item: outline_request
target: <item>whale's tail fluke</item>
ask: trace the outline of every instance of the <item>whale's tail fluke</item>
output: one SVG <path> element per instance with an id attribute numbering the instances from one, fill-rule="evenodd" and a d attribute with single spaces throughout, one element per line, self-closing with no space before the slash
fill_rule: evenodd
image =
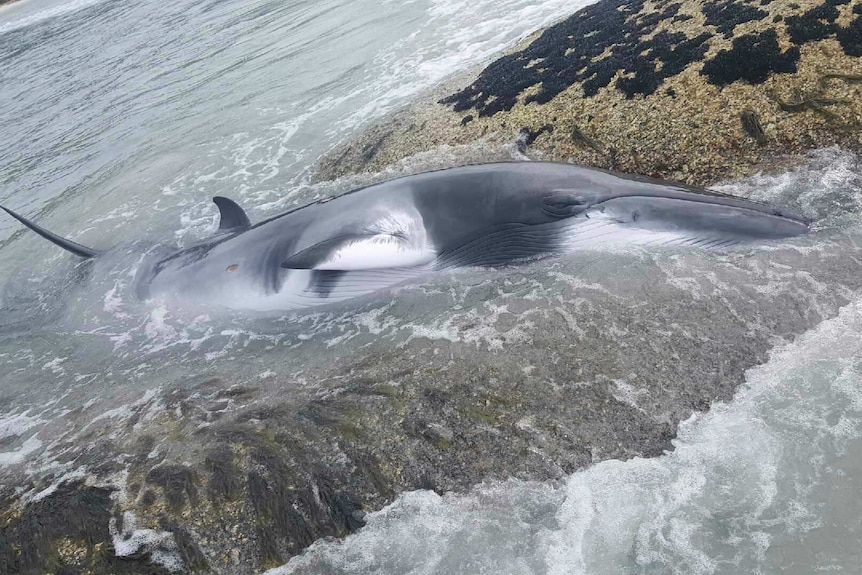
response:
<path id="1" fill-rule="evenodd" d="M 56 245 L 82 258 L 93 258 L 101 253 L 97 250 L 87 247 L 59 236 L 41 227 L 13 211 L 1 206 L 0 208 L 29 228 L 44 238 L 50 241 Z"/>

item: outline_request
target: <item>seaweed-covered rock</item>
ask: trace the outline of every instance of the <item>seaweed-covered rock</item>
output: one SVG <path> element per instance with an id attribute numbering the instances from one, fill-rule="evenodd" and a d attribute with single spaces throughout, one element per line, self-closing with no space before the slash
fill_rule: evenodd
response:
<path id="1" fill-rule="evenodd" d="M 88 486 L 77 480 L 60 485 L 53 491 L 19 509 L 9 497 L 4 499 L 6 512 L 0 518 L 0 572 L 7 574 L 33 575 L 46 573 L 95 574 L 99 573 L 167 575 L 170 571 L 163 566 L 151 561 L 151 557 L 145 554 L 135 557 L 118 557 L 109 528 L 114 506 L 109 488 Z"/>
<path id="2" fill-rule="evenodd" d="M 862 15 L 851 0 L 801 0 L 797 2 L 746 0 L 601 0 L 547 29 L 527 44 L 496 60 L 472 79 L 459 78 L 418 103 L 374 126 L 321 161 L 319 178 L 326 179 L 357 171 L 376 171 L 403 158 L 441 146 L 478 143 L 489 150 L 483 159 L 496 159 L 494 147 L 516 140 L 520 131 L 536 135 L 526 151 L 538 159 L 561 160 L 681 180 L 702 185 L 723 177 L 745 175 L 775 156 L 836 143 L 855 150 L 860 147 L 862 56 Z M 753 139 L 738 120 L 746 110 L 759 118 L 763 134 Z"/>

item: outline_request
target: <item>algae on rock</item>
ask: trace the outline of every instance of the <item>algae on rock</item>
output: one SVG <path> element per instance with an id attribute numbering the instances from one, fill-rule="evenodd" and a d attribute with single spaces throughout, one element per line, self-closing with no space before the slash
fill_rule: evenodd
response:
<path id="1" fill-rule="evenodd" d="M 500 159 L 493 147 L 515 141 L 521 131 L 536 135 L 530 143 L 530 155 L 536 159 L 571 162 L 706 185 L 723 178 L 745 176 L 781 161 L 782 156 L 835 143 L 852 150 L 862 148 L 862 85 L 856 80 L 862 72 L 862 10 L 850 0 L 753 1 L 745 0 L 601 0 L 542 32 L 534 40 L 491 63 L 477 76 L 457 78 L 425 99 L 369 128 L 321 160 L 318 179 L 329 179 L 360 171 L 378 171 L 401 159 L 442 146 L 467 145 L 488 148 L 487 160 Z"/>

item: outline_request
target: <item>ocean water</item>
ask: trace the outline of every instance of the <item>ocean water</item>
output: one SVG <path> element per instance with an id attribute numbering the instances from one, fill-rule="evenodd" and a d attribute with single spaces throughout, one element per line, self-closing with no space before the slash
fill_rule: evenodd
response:
<path id="1" fill-rule="evenodd" d="M 625 319 L 603 316 L 597 326 L 577 314 L 598 291 L 633 305 L 646 295 L 722 300 L 747 334 L 775 333 L 774 349 L 765 364 L 752 369 L 735 397 L 683 423 L 673 451 L 657 458 L 605 461 L 556 483 L 488 482 L 462 494 L 408 493 L 369 517 L 368 526 L 342 542 L 320 541 L 274 573 L 858 573 L 862 491 L 862 298 L 851 282 L 832 278 L 827 264 L 861 272 L 862 161 L 839 149 L 818 150 L 793 170 L 723 184 L 721 190 L 788 206 L 817 219 L 816 234 L 784 244 L 730 255 L 633 252 L 604 255 L 588 269 L 572 256 L 520 270 L 465 270 L 324 310 L 262 316 L 139 302 L 134 298 L 133 273 L 147 249 L 158 242 L 185 246 L 213 234 L 218 216 L 209 198 L 223 194 L 246 206 L 253 220 L 387 176 L 448 165 L 483 150 L 440 150 L 377 174 L 312 184 L 315 161 L 333 146 L 451 74 L 480 65 L 524 36 L 584 4 L 559 0 L 496 0 L 219 2 L 23 1 L 0 10 L 0 203 L 86 245 L 118 248 L 97 262 L 79 262 L 2 216 L 0 227 L 0 484 L 25 485 L 28 477 L 87 477 L 86 444 L 142 432 L 165 407 L 162 393 L 178 381 L 229 373 L 231 382 L 260 385 L 260 403 L 285 393 L 283 376 L 375 346 L 459 344 L 486 353 L 517 353 L 562 316 L 572 337 L 589 329 L 626 330 Z M 794 340 L 780 330 L 783 301 L 802 306 L 810 330 Z M 622 382 L 619 397 L 637 407 L 645 392 Z M 647 290 L 630 284 L 633 270 L 654 279 Z M 42 486 L 21 496 L 33 499 L 46 495 Z M 511 311 L 518 308 L 523 319 L 512 326 Z"/>

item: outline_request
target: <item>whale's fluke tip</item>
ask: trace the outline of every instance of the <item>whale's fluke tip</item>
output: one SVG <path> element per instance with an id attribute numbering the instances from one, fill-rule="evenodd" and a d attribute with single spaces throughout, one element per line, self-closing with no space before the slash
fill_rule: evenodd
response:
<path id="1" fill-rule="evenodd" d="M 4 206 L 0 205 L 0 208 L 34 232 L 58 246 L 82 258 L 93 258 L 101 253 L 96 250 L 67 239 L 45 229 Z"/>

